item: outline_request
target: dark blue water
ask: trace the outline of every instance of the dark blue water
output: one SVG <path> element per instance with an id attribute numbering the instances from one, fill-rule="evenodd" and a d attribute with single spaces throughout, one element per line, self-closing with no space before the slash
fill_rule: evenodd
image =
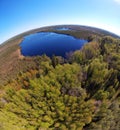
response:
<path id="1" fill-rule="evenodd" d="M 41 33 L 37 33 L 26 36 L 23 41 L 22 41 L 20 45 L 21 49 L 21 51 L 22 55 L 27 56 L 35 56 L 45 54 L 50 57 L 54 55 L 58 56 L 62 56 L 65 57 L 66 53 L 80 49 L 86 42 L 87 44 L 87 40 L 79 39 L 74 38 L 74 37 L 69 35 L 61 34 L 50 32 L 39 32 Z"/>

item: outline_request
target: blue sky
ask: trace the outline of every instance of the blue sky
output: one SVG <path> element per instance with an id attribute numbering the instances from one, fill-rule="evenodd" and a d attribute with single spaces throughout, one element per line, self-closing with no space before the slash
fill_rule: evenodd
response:
<path id="1" fill-rule="evenodd" d="M 105 29 L 120 35 L 120 0 L 0 0 L 0 43 L 1 43 L 14 36 L 23 32 L 27 31 L 31 29 L 38 28 L 44 26 L 53 25 L 66 24 L 70 24 L 87 25 Z"/>

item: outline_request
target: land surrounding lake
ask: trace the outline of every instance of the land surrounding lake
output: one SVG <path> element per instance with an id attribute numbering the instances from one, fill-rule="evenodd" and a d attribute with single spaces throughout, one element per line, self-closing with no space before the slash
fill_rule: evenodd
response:
<path id="1" fill-rule="evenodd" d="M 0 130 L 64 130 L 120 130 L 120 115 L 119 117 L 120 109 L 120 38 L 113 34 L 103 30 L 89 27 L 75 26 L 54 26 L 37 29 L 23 33 L 7 41 L 0 46 Z M 64 54 L 70 51 L 74 51 L 70 53 L 66 58 Z"/>

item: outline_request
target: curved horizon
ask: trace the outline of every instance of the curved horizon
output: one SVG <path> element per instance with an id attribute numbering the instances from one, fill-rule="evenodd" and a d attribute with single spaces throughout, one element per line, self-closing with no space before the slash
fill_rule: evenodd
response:
<path id="1" fill-rule="evenodd" d="M 36 28 L 32 28 L 34 29 L 27 30 L 23 32 L 21 32 L 9 38 L 1 43 L 0 44 L 4 44 L 5 43 L 13 38 L 14 38 L 25 33 L 30 32 L 31 32 L 38 29 L 50 27 L 59 26 L 82 26 L 80 27 L 84 26 L 82 27 L 88 27 L 98 29 L 102 31 L 105 31 L 112 34 L 118 36 L 116 37 L 120 37 L 120 35 L 118 35 L 115 33 L 108 30 L 105 30 L 105 29 L 92 26 L 85 25 L 71 24 L 60 24 L 58 25 L 53 25 L 43 26 Z"/>
<path id="2" fill-rule="evenodd" d="M 41 0 L 33 0 L 35 1 L 29 0 L 17 0 L 19 1 L 14 0 L 8 1 L 10 0 L 3 0 L 5 1 L 0 1 L 0 20 L 1 18 L 0 27 L 0 43 L 2 43 L 14 36 L 32 29 L 39 28 L 45 26 L 60 25 L 67 24 L 72 25 L 70 24 L 79 25 L 90 26 L 95 27 L 109 31 L 116 34 L 116 35 L 120 36 L 120 8 L 120 4 L 119 0 L 105 0 L 107 1 L 101 0 L 90 0 L 92 1 L 86 0 L 50 0 L 52 1 L 46 0 L 47 1 Z"/>

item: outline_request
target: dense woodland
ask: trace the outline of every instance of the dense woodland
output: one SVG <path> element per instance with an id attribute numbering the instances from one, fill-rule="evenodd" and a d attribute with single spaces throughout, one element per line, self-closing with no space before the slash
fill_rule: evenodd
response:
<path id="1" fill-rule="evenodd" d="M 0 87 L 0 130 L 120 130 L 120 40 L 109 36 L 101 37 L 95 37 L 89 37 L 89 43 L 84 45 L 82 49 L 77 51 L 66 54 L 67 59 L 53 55 L 52 59 L 46 56 L 46 55 L 34 57 L 24 57 L 24 61 L 29 60 L 33 60 L 35 65 L 28 68 L 23 71 L 20 71 L 14 79 L 10 79 L 5 85 Z"/>

